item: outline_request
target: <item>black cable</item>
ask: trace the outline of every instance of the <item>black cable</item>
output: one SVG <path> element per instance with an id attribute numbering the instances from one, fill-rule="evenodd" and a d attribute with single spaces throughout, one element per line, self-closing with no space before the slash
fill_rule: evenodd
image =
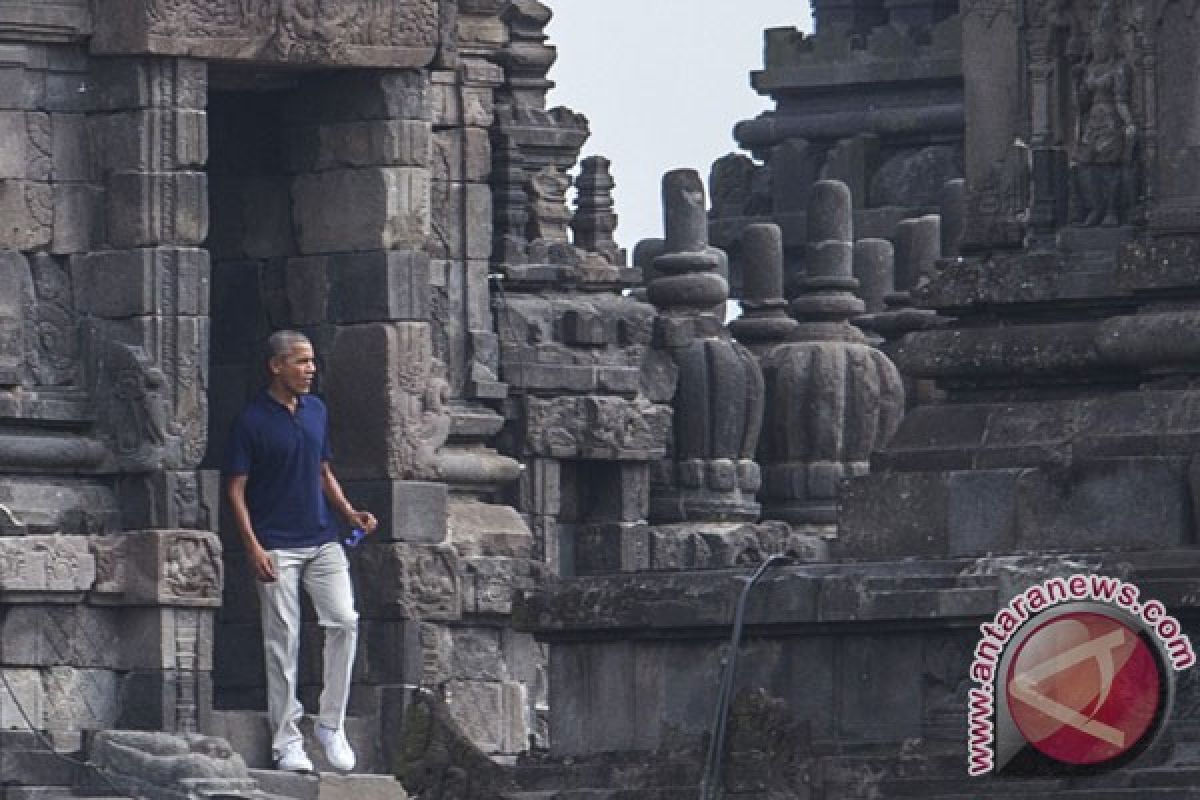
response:
<path id="1" fill-rule="evenodd" d="M 700 794 L 701 800 L 715 800 L 720 794 L 721 775 L 727 725 L 736 673 L 737 660 L 743 628 L 745 608 L 751 589 L 772 566 L 793 563 L 792 557 L 782 554 L 775 554 L 764 560 L 750 578 L 741 593 L 736 607 L 728 653 L 714 712 L 712 733 L 702 775 Z"/>

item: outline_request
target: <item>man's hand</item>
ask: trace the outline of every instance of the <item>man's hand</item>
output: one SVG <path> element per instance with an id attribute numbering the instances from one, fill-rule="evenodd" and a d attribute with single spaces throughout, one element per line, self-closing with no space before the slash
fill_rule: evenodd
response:
<path id="1" fill-rule="evenodd" d="M 367 534 L 373 534 L 378 526 L 378 522 L 374 515 L 366 511 L 357 511 L 351 510 L 347 516 L 348 520 L 350 524 L 361 529 Z"/>
<path id="2" fill-rule="evenodd" d="M 274 562 L 268 552 L 259 545 L 252 550 L 247 552 L 248 563 L 257 579 L 261 582 L 274 582 L 278 578 Z"/>

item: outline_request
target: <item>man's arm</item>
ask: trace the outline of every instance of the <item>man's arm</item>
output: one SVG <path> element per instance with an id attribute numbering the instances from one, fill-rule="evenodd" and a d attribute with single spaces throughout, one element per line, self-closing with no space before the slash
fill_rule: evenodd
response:
<path id="1" fill-rule="evenodd" d="M 378 523 L 375 517 L 369 511 L 357 511 L 347 500 L 339 483 L 328 461 L 323 461 L 321 478 L 323 491 L 327 499 L 334 509 L 352 526 L 360 528 L 367 534 L 371 534 L 376 530 Z"/>
<path id="2" fill-rule="evenodd" d="M 227 482 L 227 495 L 235 523 L 241 536 L 249 564 L 256 578 L 263 582 L 274 582 L 277 578 L 274 563 L 255 535 L 245 499 L 246 475 L 231 475 Z"/>

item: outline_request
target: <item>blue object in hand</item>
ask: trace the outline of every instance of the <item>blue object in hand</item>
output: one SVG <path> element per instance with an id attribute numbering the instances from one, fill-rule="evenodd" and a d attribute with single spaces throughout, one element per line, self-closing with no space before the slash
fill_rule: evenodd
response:
<path id="1" fill-rule="evenodd" d="M 366 532 L 360 528 L 355 528 L 350 531 L 350 535 L 343 540 L 344 545 L 352 548 L 358 546 L 366 536 Z"/>

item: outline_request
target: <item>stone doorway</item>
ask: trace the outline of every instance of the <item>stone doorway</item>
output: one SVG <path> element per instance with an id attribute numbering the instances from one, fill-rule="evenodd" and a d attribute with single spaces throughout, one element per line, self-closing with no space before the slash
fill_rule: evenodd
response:
<path id="1" fill-rule="evenodd" d="M 316 392 L 322 394 L 334 414 L 347 414 L 343 400 L 329 393 L 333 366 L 347 361 L 332 354 L 365 327 L 378 326 L 392 308 L 379 308 L 380 288 L 405 270 L 428 234 L 430 125 L 424 75 L 413 71 L 359 70 L 324 72 L 235 70 L 210 66 L 208 108 L 210 229 L 206 243 L 212 263 L 209 434 L 205 467 L 220 470 L 230 425 L 238 410 L 264 383 L 265 340 L 271 332 L 284 328 L 300 329 L 312 338 L 319 358 Z M 224 598 L 215 631 L 213 684 L 215 709 L 232 714 L 215 732 L 235 738 L 235 745 L 251 763 L 265 757 L 265 742 L 247 735 L 261 726 L 247 725 L 246 712 L 265 710 L 265 683 L 255 590 L 236 530 L 226 521 L 221 525 L 225 570 Z M 348 730 L 351 737 L 377 744 L 384 694 L 379 685 L 414 681 L 411 659 L 420 653 L 414 623 L 375 618 L 371 599 L 360 593 L 360 656 Z M 321 683 L 321 631 L 309 612 L 301 642 L 301 700 L 314 708 Z M 362 462 L 356 443 L 333 432 L 337 464 Z M 355 364 L 372 374 L 386 373 L 386 364 L 369 353 L 356 352 Z M 364 769 L 374 763 L 368 747 L 356 745 Z M 348 492 L 355 491 L 349 472 L 338 469 Z"/>

